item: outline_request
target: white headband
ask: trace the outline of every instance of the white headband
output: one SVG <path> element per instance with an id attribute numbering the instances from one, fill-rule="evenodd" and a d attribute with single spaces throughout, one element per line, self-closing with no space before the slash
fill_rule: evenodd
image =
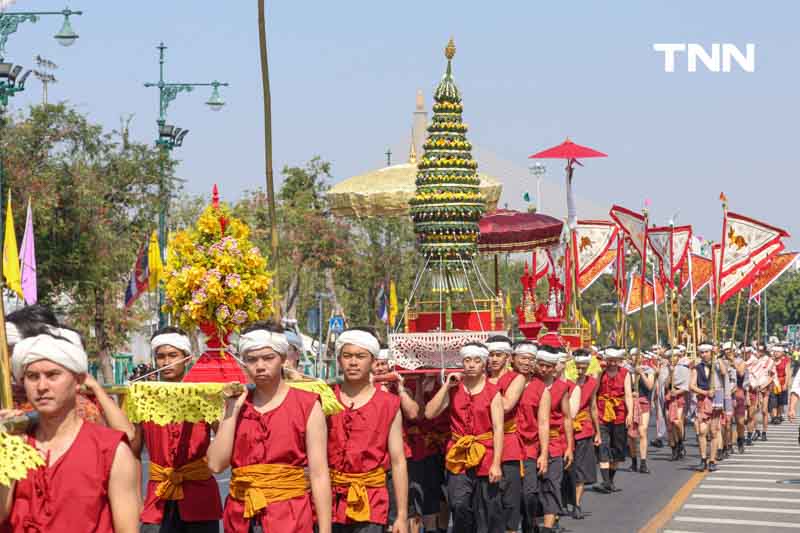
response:
<path id="1" fill-rule="evenodd" d="M 775 346 L 771 348 L 771 351 L 776 352 L 783 353 L 785 350 L 783 346 Z"/>
<path id="2" fill-rule="evenodd" d="M 13 322 L 6 322 L 6 336 L 7 344 L 12 346 L 16 344 L 22 340 L 21 334 L 16 326 Z"/>
<path id="3" fill-rule="evenodd" d="M 487 342 L 486 346 L 489 352 L 489 353 L 496 352 L 501 352 L 507 354 L 513 353 L 513 351 L 510 343 L 506 341 L 498 341 L 494 342 Z"/>
<path id="4" fill-rule="evenodd" d="M 164 333 L 155 336 L 151 341 L 151 349 L 154 354 L 161 347 L 167 345 L 172 346 L 188 355 L 191 354 L 192 350 L 190 339 L 186 336 L 178 333 Z"/>
<path id="5" fill-rule="evenodd" d="M 588 355 L 574 356 L 574 361 L 576 364 L 590 364 L 591 362 L 591 358 L 592 358 L 591 354 L 586 354 Z"/>
<path id="6" fill-rule="evenodd" d="M 721 345 L 722 350 L 730 350 L 734 349 L 733 343 L 730 341 L 726 341 Z"/>
<path id="7" fill-rule="evenodd" d="M 703 343 L 703 344 L 698 345 L 698 352 L 710 351 L 714 350 L 712 345 L 707 343 Z"/>
<path id="8" fill-rule="evenodd" d="M 562 352 L 553 353 L 543 350 L 537 352 L 536 357 L 537 361 L 541 361 L 547 363 L 553 364 L 557 364 L 561 360 Z"/>
<path id="9" fill-rule="evenodd" d="M 388 349 L 381 349 L 377 357 L 377 360 L 381 360 L 388 361 L 390 358 L 390 350 Z"/>
<path id="10" fill-rule="evenodd" d="M 604 359 L 620 359 L 624 358 L 626 353 L 624 349 L 607 348 L 603 354 Z"/>
<path id="11" fill-rule="evenodd" d="M 268 348 L 281 355 L 286 355 L 289 348 L 289 344 L 286 337 L 283 333 L 272 332 L 264 329 L 257 329 L 240 336 L 238 342 L 238 353 L 242 356 L 246 355 L 250 351 Z"/>
<path id="12" fill-rule="evenodd" d="M 347 344 L 351 344 L 367 350 L 371 353 L 373 357 L 379 357 L 380 345 L 378 340 L 375 336 L 368 332 L 360 330 L 347 330 L 340 334 L 335 343 L 335 354 L 338 357 L 343 347 Z"/>
<path id="13" fill-rule="evenodd" d="M 28 365 L 41 360 L 49 360 L 77 374 L 84 374 L 88 372 L 88 358 L 82 347 L 78 346 L 67 340 L 56 338 L 48 334 L 41 334 L 21 340 L 15 345 L 12 358 L 12 371 L 17 382 L 21 382 L 25 371 Z"/>
<path id="14" fill-rule="evenodd" d="M 467 345 L 460 348 L 459 354 L 462 359 L 468 357 L 480 357 L 484 362 L 488 358 L 489 352 L 487 348 L 483 346 L 471 345 Z"/>
<path id="15" fill-rule="evenodd" d="M 516 346 L 513 351 L 515 355 L 524 355 L 537 356 L 538 348 L 534 343 L 525 342 Z"/>

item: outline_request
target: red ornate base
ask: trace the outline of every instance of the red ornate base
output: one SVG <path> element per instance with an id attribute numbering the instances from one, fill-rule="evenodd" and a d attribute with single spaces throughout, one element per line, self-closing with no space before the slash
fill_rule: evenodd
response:
<path id="1" fill-rule="evenodd" d="M 527 323 L 520 323 L 518 327 L 527 340 L 536 340 L 540 331 L 542 327 L 542 323 L 538 322 L 531 322 Z"/>
<path id="2" fill-rule="evenodd" d="M 215 382 L 220 383 L 234 382 L 247 383 L 247 379 L 238 362 L 229 354 L 222 351 L 223 341 L 228 344 L 229 333 L 224 334 L 222 340 L 214 328 L 206 325 L 201 325 L 201 330 L 208 336 L 207 345 L 207 351 L 203 353 L 184 377 L 182 382 Z"/>

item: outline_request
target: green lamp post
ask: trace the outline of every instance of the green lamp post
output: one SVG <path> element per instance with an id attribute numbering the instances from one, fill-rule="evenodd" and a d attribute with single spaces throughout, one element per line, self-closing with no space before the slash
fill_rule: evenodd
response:
<path id="1" fill-rule="evenodd" d="M 158 238 L 162 262 L 166 261 L 167 221 L 167 212 L 169 200 L 165 185 L 165 165 L 168 155 L 174 148 L 182 146 L 184 139 L 190 130 L 167 124 L 167 108 L 180 92 L 192 92 L 195 87 L 212 87 L 212 92 L 206 104 L 212 111 L 219 111 L 226 104 L 219 94 L 219 87 L 229 87 L 228 83 L 216 81 L 201 83 L 165 82 L 164 77 L 165 52 L 167 48 L 163 42 L 158 45 L 160 74 L 158 83 L 144 83 L 145 87 L 155 87 L 159 89 L 159 117 L 157 121 L 158 131 L 158 136 L 155 142 L 161 151 L 160 176 L 159 185 L 160 205 L 158 225 Z M 159 327 L 164 327 L 167 321 L 162 309 L 164 302 L 164 289 L 160 286 L 158 301 Z"/>

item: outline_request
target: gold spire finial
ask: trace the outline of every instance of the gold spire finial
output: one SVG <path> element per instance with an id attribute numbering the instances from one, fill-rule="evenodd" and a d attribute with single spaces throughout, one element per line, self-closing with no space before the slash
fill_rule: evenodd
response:
<path id="1" fill-rule="evenodd" d="M 412 132 L 410 144 L 410 150 L 409 154 L 408 163 L 412 164 L 416 164 L 417 162 L 417 156 L 415 148 L 413 132 L 412 128 Z"/>
<path id="2" fill-rule="evenodd" d="M 450 60 L 454 57 L 456 50 L 453 37 L 451 37 L 446 48 L 445 49 L 445 55 L 448 60 Z"/>

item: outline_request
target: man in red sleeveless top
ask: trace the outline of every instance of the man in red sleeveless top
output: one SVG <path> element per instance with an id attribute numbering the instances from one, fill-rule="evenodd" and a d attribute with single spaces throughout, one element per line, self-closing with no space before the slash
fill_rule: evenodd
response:
<path id="1" fill-rule="evenodd" d="M 792 379 L 791 372 L 791 359 L 782 345 L 777 345 L 772 348 L 772 352 L 775 360 L 776 382 L 775 388 L 770 398 L 770 402 L 774 405 L 771 415 L 770 423 L 775 424 L 780 424 L 783 422 L 785 409 L 788 404 L 788 395 Z"/>
<path id="2" fill-rule="evenodd" d="M 522 506 L 522 533 L 532 533 L 536 528 L 536 517 L 539 504 L 539 494 L 540 488 L 539 477 L 547 473 L 549 461 L 548 457 L 551 407 L 550 392 L 542 380 L 534 378 L 532 370 L 538 350 L 536 345 L 528 341 L 521 341 L 514 346 L 514 363 L 517 370 L 525 373 L 527 380 L 518 402 L 517 411 L 517 429 L 523 449 Z M 509 391 L 514 394 L 514 387 Z"/>
<path id="3" fill-rule="evenodd" d="M 418 424 L 421 417 L 420 406 L 416 397 L 416 383 L 413 379 L 407 389 L 403 375 L 392 371 L 392 363 L 389 349 L 382 347 L 372 364 L 373 382 L 380 382 L 379 389 L 398 396 L 403 420 L 403 430 L 404 450 L 407 462 L 408 480 L 408 505 L 409 529 L 411 533 L 418 533 L 422 523 L 423 484 L 425 476 L 424 454 L 424 446 L 422 429 Z M 397 504 L 393 489 L 391 471 L 388 471 L 386 480 L 389 497 L 389 522 L 393 523 L 397 516 Z M 428 513 L 435 515 L 438 511 L 438 500 L 436 510 Z"/>
<path id="4" fill-rule="evenodd" d="M 222 511 L 218 485 L 206 463 L 206 455 L 211 439 L 212 426 L 204 422 L 192 424 L 188 422 L 159 425 L 153 422 L 144 422 L 137 425 L 131 445 L 135 455 L 140 456 L 143 446 L 147 447 L 149 458 L 149 477 L 141 520 L 142 524 L 140 533 L 181 532 L 205 533 L 218 532 Z M 161 381 L 178 383 L 182 380 L 192 351 L 190 339 L 181 328 L 167 326 L 155 332 L 151 338 L 151 348 Z"/>
<path id="5" fill-rule="evenodd" d="M 570 398 L 570 410 L 573 415 L 573 426 L 575 433 L 575 446 L 573 470 L 575 478 L 575 510 L 572 516 L 576 519 L 584 519 L 581 504 L 584 489 L 586 484 L 594 484 L 597 480 L 597 465 L 595 448 L 601 444 L 599 421 L 597 410 L 596 397 L 598 380 L 586 374 L 592 357 L 590 351 L 579 349 L 573 352 L 573 356 L 578 374 L 575 387 Z"/>
<path id="6" fill-rule="evenodd" d="M 272 321 L 254 323 L 243 329 L 238 344 L 238 351 L 244 362 L 247 374 L 255 385 L 255 391 L 246 390 L 238 396 L 232 395 L 226 403 L 224 416 L 214 440 L 208 448 L 208 467 L 217 474 L 232 466 L 229 494 L 224 509 L 224 530 L 228 533 L 264 533 L 313 532 L 315 515 L 319 533 L 331 533 L 331 515 L 330 482 L 325 444 L 326 434 L 325 418 L 317 394 L 289 387 L 281 376 L 289 347 L 281 326 Z"/>
<path id="7" fill-rule="evenodd" d="M 545 345 L 539 347 L 537 353 L 537 372 L 531 384 L 541 381 L 550 394 L 548 464 L 546 472 L 539 477 L 539 497 L 544 517 L 544 528 L 541 533 L 551 533 L 556 525 L 558 514 L 562 507 L 562 485 L 564 470 L 571 467 L 573 460 L 574 435 L 569 403 L 569 383 L 557 377 L 556 367 L 567 356 L 559 349 Z"/>
<path id="8" fill-rule="evenodd" d="M 626 428 L 631 426 L 633 410 L 632 385 L 630 375 L 620 364 L 625 358 L 625 350 L 611 346 L 604 351 L 605 368 L 600 377 L 597 394 L 597 408 L 600 419 L 600 426 L 601 444 L 599 448 L 599 458 L 601 475 L 604 481 L 594 489 L 603 493 L 616 492 L 620 490 L 613 484 L 618 464 L 626 458 L 627 439 Z"/>
<path id="9" fill-rule="evenodd" d="M 391 525 L 394 532 L 408 533 L 408 477 L 402 430 L 402 417 L 399 397 L 376 387 L 371 382 L 371 365 L 380 352 L 379 341 L 372 332 L 357 327 L 344 331 L 337 339 L 335 349 L 338 362 L 343 375 L 343 383 L 334 390 L 345 410 L 328 418 L 328 457 L 333 493 L 333 531 L 339 533 L 382 533 L 387 525 Z M 388 524 L 389 498 L 387 487 L 387 473 L 389 469 L 397 507 L 397 516 L 392 524 Z"/>
<path id="10" fill-rule="evenodd" d="M 500 533 L 505 531 L 501 494 L 499 484 L 502 478 L 503 430 L 503 401 L 498 389 L 486 378 L 486 363 L 490 352 L 482 343 L 468 343 L 460 349 L 463 366 L 463 374 L 451 374 L 433 398 L 425 407 L 425 416 L 429 419 L 436 418 L 449 407 L 451 436 L 447 446 L 445 461 L 447 472 L 447 491 L 454 531 L 481 533 Z"/>
<path id="11" fill-rule="evenodd" d="M 25 479 L 12 483 L 10 487 L 0 486 L 0 523 L 9 519 L 9 530 L 16 532 L 82 531 L 132 533 L 137 530 L 140 500 L 138 482 L 138 465 L 129 447 L 124 433 L 81 420 L 76 411 L 76 396 L 88 370 L 87 356 L 83 349 L 62 337 L 49 334 L 41 334 L 18 341 L 11 361 L 15 379 L 24 386 L 27 398 L 39 416 L 38 424 L 27 434 L 28 443 L 42 453 L 46 464 L 29 472 Z M 0 418 L 18 415 L 20 411 L 3 411 Z"/>
<path id="12" fill-rule="evenodd" d="M 496 385 L 502 397 L 504 412 L 504 439 L 502 459 L 503 477 L 500 484 L 504 517 L 507 532 L 514 533 L 519 529 L 521 521 L 521 461 L 525 458 L 517 429 L 517 403 L 527 381 L 525 377 L 509 368 L 509 360 L 513 351 L 510 338 L 500 335 L 487 338 L 486 345 L 489 351 L 488 366 L 489 382 Z"/>

